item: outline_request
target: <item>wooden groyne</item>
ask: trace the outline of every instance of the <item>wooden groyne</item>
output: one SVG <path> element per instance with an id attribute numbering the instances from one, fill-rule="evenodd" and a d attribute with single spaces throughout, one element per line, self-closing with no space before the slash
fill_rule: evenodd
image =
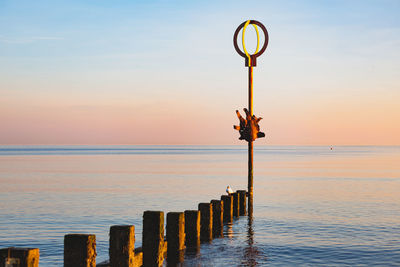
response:
<path id="1" fill-rule="evenodd" d="M 156 267 L 161 266 L 166 258 L 168 265 L 174 266 L 184 261 L 185 252 L 199 252 L 201 242 L 212 242 L 213 238 L 223 237 L 223 224 L 232 223 L 234 217 L 246 215 L 246 191 L 239 189 L 236 193 L 221 196 L 221 200 L 212 200 L 208 203 L 199 203 L 198 210 L 187 210 L 183 212 L 169 212 L 166 216 L 166 235 L 164 227 L 164 211 L 144 211 L 143 216 L 142 247 L 135 248 L 135 225 L 115 225 L 110 227 L 109 238 L 109 260 L 96 265 L 96 236 L 91 234 L 68 234 L 64 236 L 64 267 L 71 267 Z M 39 248 L 17 248 L 11 247 L 0 249 L 0 266 L 39 267 Z"/>
<path id="2" fill-rule="evenodd" d="M 37 248 L 21 248 L 9 247 L 11 248 L 6 248 L 0 249 L 0 266 L 9 266 L 34 267 L 38 267 L 39 263 L 39 249 Z"/>

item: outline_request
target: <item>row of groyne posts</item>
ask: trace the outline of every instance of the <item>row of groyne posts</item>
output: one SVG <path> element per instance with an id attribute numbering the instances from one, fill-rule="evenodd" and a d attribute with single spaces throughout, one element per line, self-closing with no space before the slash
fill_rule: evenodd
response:
<path id="1" fill-rule="evenodd" d="M 187 210 L 183 212 L 167 212 L 166 237 L 164 233 L 164 211 L 145 211 L 143 215 L 142 246 L 135 249 L 135 225 L 116 225 L 110 227 L 109 238 L 109 261 L 96 265 L 96 236 L 92 234 L 67 234 L 64 238 L 64 267 L 92 267 L 99 266 L 106 267 L 161 266 L 166 257 L 168 265 L 174 266 L 184 260 L 185 252 L 199 252 L 201 242 L 211 242 L 213 238 L 223 237 L 223 225 L 232 223 L 234 217 L 246 215 L 246 202 L 247 194 L 245 190 L 239 190 L 235 193 L 221 196 L 221 200 L 213 200 L 209 203 L 198 203 L 198 210 Z M 0 267 L 37 267 L 39 263 L 39 248 L 18 248 L 13 247 L 0 249 Z"/>

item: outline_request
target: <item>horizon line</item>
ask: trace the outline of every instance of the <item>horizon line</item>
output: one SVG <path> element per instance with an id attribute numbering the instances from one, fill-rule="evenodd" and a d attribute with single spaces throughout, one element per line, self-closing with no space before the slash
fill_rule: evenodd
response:
<path id="1" fill-rule="evenodd" d="M 38 143 L 26 144 L 1 144 L 0 142 L 0 146 L 242 146 L 246 144 L 132 144 L 112 143 L 106 144 L 102 143 L 96 144 L 42 144 Z M 321 144 L 260 144 L 257 146 L 313 146 L 318 147 L 316 146 L 322 147 L 320 146 L 334 147 L 357 146 L 387 146 L 385 147 L 392 146 L 400 146 L 400 144 L 343 144 L 335 145 Z"/>

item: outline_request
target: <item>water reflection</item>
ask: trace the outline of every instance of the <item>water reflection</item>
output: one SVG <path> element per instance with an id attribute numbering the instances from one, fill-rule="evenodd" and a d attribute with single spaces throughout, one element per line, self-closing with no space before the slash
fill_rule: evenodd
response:
<path id="1" fill-rule="evenodd" d="M 232 240 L 234 236 L 234 232 L 232 227 L 232 223 L 227 223 L 226 226 L 226 235 L 225 235 L 228 239 Z"/>
<path id="2" fill-rule="evenodd" d="M 253 220 L 253 216 L 249 214 L 248 218 L 247 229 L 247 245 L 244 250 L 244 256 L 243 254 L 241 265 L 248 266 L 255 266 L 258 264 L 257 260 L 260 253 L 258 249 L 254 244 L 254 237 Z"/>

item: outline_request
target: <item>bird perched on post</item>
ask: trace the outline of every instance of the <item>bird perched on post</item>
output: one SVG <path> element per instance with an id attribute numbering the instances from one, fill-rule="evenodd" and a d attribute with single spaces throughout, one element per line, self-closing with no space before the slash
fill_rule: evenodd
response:
<path id="1" fill-rule="evenodd" d="M 235 192 L 230 188 L 229 184 L 226 189 L 227 194 L 229 195 Z"/>

